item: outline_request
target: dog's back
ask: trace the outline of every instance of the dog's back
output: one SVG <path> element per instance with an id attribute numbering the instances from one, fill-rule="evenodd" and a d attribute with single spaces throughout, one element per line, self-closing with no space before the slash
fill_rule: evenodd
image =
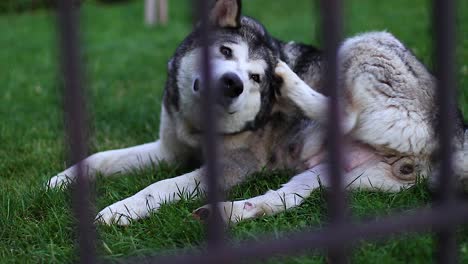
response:
<path id="1" fill-rule="evenodd" d="M 437 147 L 437 137 L 433 128 L 437 120 L 436 87 L 436 80 L 427 69 L 403 44 L 390 34 L 385 32 L 371 32 L 347 39 L 339 49 L 340 68 L 339 77 L 342 101 L 344 105 L 343 118 L 344 131 L 352 141 L 356 141 L 370 147 L 378 156 L 372 166 L 365 166 L 367 171 L 372 171 L 373 174 L 387 174 L 391 178 L 400 178 L 406 181 L 413 181 L 418 174 L 427 174 L 430 170 L 432 156 Z M 289 43 L 284 45 L 284 54 L 291 56 L 297 55 L 297 58 L 286 58 L 288 65 L 307 85 L 297 85 L 301 80 L 290 81 L 290 86 L 286 90 L 287 96 L 310 118 L 324 121 L 327 115 L 324 111 L 325 97 L 305 91 L 306 87 L 323 93 L 322 78 L 327 67 L 319 53 L 313 53 L 301 45 Z M 463 143 L 464 139 L 461 118 L 454 113 L 449 117 L 457 122 L 454 144 L 460 163 L 464 163 Z M 305 150 L 305 156 L 312 156 L 312 166 L 318 163 L 316 153 Z M 304 61 L 301 57 L 309 54 L 309 61 L 307 65 L 301 65 Z M 344 154 L 348 156 L 358 156 L 363 151 Z M 366 162 L 356 161 L 358 165 Z M 378 171 L 372 170 L 381 167 Z"/>
<path id="2" fill-rule="evenodd" d="M 437 119 L 436 92 L 436 80 L 405 46 L 389 33 L 382 32 L 364 34 L 347 40 L 340 49 L 342 83 L 350 111 L 358 111 L 359 119 L 353 131 L 353 136 L 362 141 L 371 144 L 378 149 L 393 150 L 401 154 L 414 155 L 429 155 L 435 150 L 436 142 L 433 127 Z M 461 147 L 462 137 L 460 125 L 457 129 L 457 144 Z M 456 119 L 457 115 L 454 112 L 452 117 L 445 117 Z"/>

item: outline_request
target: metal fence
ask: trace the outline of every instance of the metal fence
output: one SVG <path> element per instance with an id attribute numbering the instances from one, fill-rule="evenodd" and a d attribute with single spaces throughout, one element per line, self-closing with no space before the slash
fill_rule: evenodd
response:
<path id="1" fill-rule="evenodd" d="M 346 202 L 342 176 L 340 170 L 341 154 L 337 76 L 337 50 L 341 40 L 342 28 L 342 12 L 343 4 L 341 0 L 321 0 L 325 53 L 329 68 L 326 78 L 326 85 L 331 99 L 329 115 L 329 144 L 331 187 L 328 193 L 330 224 L 319 230 L 309 230 L 287 234 L 281 239 L 267 237 L 258 241 L 247 241 L 235 246 L 226 242 L 219 212 L 214 212 L 208 227 L 208 241 L 206 249 L 182 253 L 176 256 L 151 256 L 125 260 L 121 262 L 166 263 L 242 263 L 252 260 L 297 254 L 310 250 L 323 250 L 327 252 L 329 261 L 333 263 L 348 263 L 347 249 L 357 241 L 383 239 L 389 236 L 412 232 L 436 232 L 438 241 L 436 255 L 438 263 L 457 263 L 456 229 L 461 225 L 468 222 L 468 203 L 456 199 L 454 185 L 455 179 L 451 165 L 452 155 L 451 141 L 454 123 L 450 118 L 441 118 L 437 125 L 440 144 L 440 169 L 438 176 L 437 200 L 432 208 L 416 209 L 410 213 L 395 215 L 383 219 L 357 223 L 346 222 Z M 67 135 L 69 139 L 71 158 L 74 163 L 85 159 L 86 149 L 86 122 L 85 101 L 82 86 L 82 67 L 80 59 L 78 11 L 73 7 L 73 0 L 61 0 L 59 4 L 58 22 L 61 48 L 61 63 L 65 88 L 64 110 L 67 123 Z M 455 102 L 455 0 L 432 0 L 436 74 L 438 83 L 439 117 L 448 117 Z M 98 261 L 96 253 L 96 235 L 91 212 L 92 199 L 88 180 L 81 166 L 78 166 L 78 178 L 73 197 L 74 211 L 77 221 L 79 259 L 81 263 L 94 263 Z M 206 89 L 204 109 L 203 109 L 205 133 L 203 138 L 207 164 L 208 201 L 212 206 L 221 198 L 216 175 L 220 175 L 217 163 L 216 134 L 214 127 L 215 118 L 211 109 L 215 97 L 211 89 Z M 196 0 L 194 6 L 201 22 L 204 47 L 202 64 L 204 80 L 210 80 L 208 16 L 208 0 Z"/>

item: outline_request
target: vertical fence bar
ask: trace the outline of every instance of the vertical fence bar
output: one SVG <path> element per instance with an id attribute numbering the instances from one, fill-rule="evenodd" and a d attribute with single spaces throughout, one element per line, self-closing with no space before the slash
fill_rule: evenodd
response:
<path id="1" fill-rule="evenodd" d="M 451 0 L 433 0 L 433 27 L 435 31 L 435 72 L 438 83 L 437 95 L 439 108 L 439 116 L 436 128 L 439 136 L 439 148 L 438 156 L 440 159 L 440 166 L 438 174 L 438 203 L 447 204 L 453 201 L 455 192 L 454 186 L 455 182 L 454 172 L 452 167 L 453 153 L 452 139 L 454 138 L 454 131 L 456 119 L 455 98 L 456 94 L 455 81 L 455 11 L 455 1 Z M 457 263 L 457 249 L 455 232 L 454 228 L 448 226 L 446 230 L 438 233 L 438 240 L 437 259 L 438 263 Z"/>
<path id="2" fill-rule="evenodd" d="M 344 221 L 346 213 L 346 206 L 344 189 L 342 175 L 342 169 L 343 167 L 341 147 L 343 145 L 340 117 L 342 112 L 339 103 L 338 77 L 339 69 L 337 52 L 341 41 L 342 33 L 342 0 L 321 0 L 322 20 L 322 33 L 324 38 L 325 54 L 327 65 L 325 80 L 325 86 L 330 97 L 328 129 L 328 136 L 327 140 L 328 146 L 328 150 L 330 182 L 330 190 L 328 194 L 329 211 L 330 221 L 331 225 L 341 225 Z M 345 263 L 347 258 L 344 250 L 333 250 L 329 252 L 330 263 Z"/>
<path id="3" fill-rule="evenodd" d="M 73 208 L 77 221 L 77 229 L 79 248 L 78 252 L 80 263 L 95 263 L 95 235 L 90 207 L 90 194 L 88 178 L 84 170 L 85 166 L 82 161 L 85 157 L 86 153 L 86 139 L 85 106 L 84 96 L 82 88 L 82 82 L 79 45 L 78 14 L 78 9 L 74 7 L 73 0 L 63 0 L 58 2 L 58 17 L 59 35 L 61 51 L 61 68 L 64 79 L 64 110 L 66 122 L 66 131 L 70 146 L 70 157 L 72 162 L 77 164 L 77 184 L 73 191 Z"/>
<path id="4" fill-rule="evenodd" d="M 216 94 L 212 84 L 212 77 L 210 61 L 210 43 L 211 45 L 210 34 L 209 15 L 210 1 L 206 0 L 196 0 L 198 11 L 198 17 L 200 21 L 200 39 L 203 45 L 201 60 L 203 89 L 202 90 L 204 101 L 202 105 L 202 110 L 203 136 L 203 143 L 206 172 L 206 176 L 208 191 L 208 201 L 211 206 L 212 213 L 208 219 L 208 245 L 210 249 L 217 247 L 223 246 L 223 225 L 217 204 L 220 200 L 221 196 L 217 177 L 222 177 L 217 161 L 217 156 L 218 152 L 217 147 L 219 142 L 217 133 L 216 118 L 213 109 Z"/>

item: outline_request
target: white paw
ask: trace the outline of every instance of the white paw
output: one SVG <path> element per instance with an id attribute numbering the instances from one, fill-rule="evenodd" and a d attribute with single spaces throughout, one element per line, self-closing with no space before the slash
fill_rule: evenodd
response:
<path id="1" fill-rule="evenodd" d="M 275 74 L 279 76 L 280 77 L 287 77 L 287 76 L 291 71 L 290 67 L 284 62 L 280 60 L 277 64 L 275 70 Z"/>
<path id="2" fill-rule="evenodd" d="M 283 83 L 281 91 L 286 93 L 288 89 L 293 88 L 299 85 L 302 81 L 297 75 L 297 74 L 293 72 L 289 66 L 284 62 L 283 61 L 279 61 L 275 69 L 275 74 L 283 80 Z"/>
<path id="3" fill-rule="evenodd" d="M 130 224 L 134 220 L 140 219 L 148 216 L 150 212 L 151 212 L 157 209 L 157 207 L 153 205 L 153 202 L 146 199 L 142 199 L 138 197 L 133 196 L 113 204 L 105 208 L 98 213 L 95 219 L 96 222 L 109 225 L 114 224 L 125 226 Z"/>
<path id="4" fill-rule="evenodd" d="M 109 206 L 99 212 L 95 219 L 96 222 L 109 225 L 113 224 L 124 225 L 129 225 L 131 220 L 136 219 L 136 217 L 123 205 L 119 205 L 116 204 Z"/>
<path id="5" fill-rule="evenodd" d="M 264 210 L 260 207 L 253 203 L 248 201 L 236 201 L 234 202 L 224 202 L 219 204 L 220 208 L 221 217 L 225 223 L 232 223 L 234 224 L 242 221 L 259 217 L 265 215 Z M 197 209 L 193 212 L 193 216 L 197 219 L 204 221 L 210 217 L 211 213 L 211 205 L 206 205 Z"/>
<path id="6" fill-rule="evenodd" d="M 58 175 L 53 177 L 46 183 L 46 187 L 49 189 L 61 188 L 65 188 L 71 184 L 74 180 L 74 177 L 66 175 L 67 174 L 60 174 Z"/>

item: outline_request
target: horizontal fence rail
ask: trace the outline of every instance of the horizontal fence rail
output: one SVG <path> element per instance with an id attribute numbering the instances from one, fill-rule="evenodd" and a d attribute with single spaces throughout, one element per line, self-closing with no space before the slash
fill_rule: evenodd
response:
<path id="1" fill-rule="evenodd" d="M 203 84 L 207 87 L 204 91 L 203 118 L 203 148 L 206 161 L 205 168 L 208 191 L 208 202 L 211 206 L 212 214 L 208 221 L 207 235 L 208 247 L 204 249 L 182 252 L 176 256 L 151 256 L 122 259 L 121 263 L 237 263 L 280 256 L 284 256 L 320 250 L 328 251 L 330 263 L 347 263 L 346 249 L 364 240 L 386 239 L 393 235 L 399 235 L 411 232 L 437 232 L 438 238 L 437 259 L 439 263 L 457 263 L 457 246 L 455 236 L 455 228 L 468 222 L 468 202 L 456 200 L 454 194 L 454 177 L 452 168 L 453 148 L 451 144 L 454 128 L 452 116 L 455 111 L 455 62 L 454 51 L 455 45 L 454 0 L 433 0 L 433 11 L 436 75 L 438 82 L 438 102 L 440 119 L 436 127 L 439 137 L 440 146 L 439 153 L 440 163 L 438 175 L 438 199 L 432 208 L 418 209 L 376 220 L 354 223 L 346 218 L 346 200 L 341 172 L 342 162 L 339 94 L 337 50 L 341 41 L 343 13 L 343 4 L 341 0 L 322 0 L 322 32 L 324 33 L 325 51 L 329 69 L 326 78 L 326 86 L 331 99 L 329 115 L 328 134 L 331 186 L 328 197 L 330 224 L 319 230 L 308 230 L 284 234 L 283 238 L 263 237 L 253 241 L 245 241 L 236 245 L 226 243 L 223 224 L 216 203 L 223 199 L 219 186 L 220 169 L 217 161 L 218 151 L 217 147 L 216 118 L 212 111 L 215 94 L 212 85 L 209 47 L 210 43 L 209 10 L 211 1 L 197 0 L 194 5 L 201 29 L 203 48 L 201 64 Z M 86 116 L 79 50 L 78 15 L 73 6 L 73 0 L 59 1 L 58 18 L 62 73 L 64 78 L 64 107 L 71 160 L 78 163 L 78 178 L 73 200 L 74 205 L 73 209 L 77 219 L 78 255 L 81 263 L 97 263 L 97 257 L 95 252 L 96 238 L 95 230 L 92 223 L 91 194 L 83 162 L 86 152 Z"/>
<path id="2" fill-rule="evenodd" d="M 319 230 L 303 231 L 289 234 L 284 234 L 284 238 L 278 239 L 271 237 L 260 238 L 254 241 L 245 241 L 241 245 L 217 249 L 216 252 L 194 252 L 190 254 L 178 254 L 178 256 L 162 257 L 132 258 L 122 263 L 164 263 L 168 264 L 189 263 L 239 263 L 251 259 L 260 259 L 292 255 L 316 249 L 323 250 L 340 248 L 364 240 L 381 240 L 393 235 L 399 235 L 411 232 L 417 233 L 426 232 L 434 232 L 442 230 L 449 226 L 456 226 L 467 222 L 468 213 L 467 202 L 457 202 L 446 206 L 415 210 L 409 213 L 392 216 L 378 220 L 366 221 L 357 224 L 353 223 L 329 227 Z"/>

